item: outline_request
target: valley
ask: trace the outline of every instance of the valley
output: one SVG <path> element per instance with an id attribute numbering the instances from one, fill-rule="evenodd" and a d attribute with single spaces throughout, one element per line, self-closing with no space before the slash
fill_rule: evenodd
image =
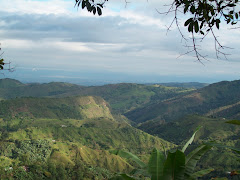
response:
<path id="1" fill-rule="evenodd" d="M 25 84 L 13 79 L 0 79 L 0 127 L 1 131 L 0 140 L 0 163 L 1 179 L 35 179 L 109 179 L 119 173 L 129 173 L 138 166 L 135 162 L 110 153 L 114 150 L 122 150 L 136 154 L 143 162 L 148 162 L 152 149 L 156 148 L 162 151 L 172 150 L 183 146 L 198 126 L 204 126 L 197 134 L 193 143 L 190 147 L 189 151 L 204 142 L 214 141 L 228 146 L 239 147 L 240 127 L 225 122 L 229 120 L 240 120 L 240 112 L 238 107 L 240 103 L 240 81 L 222 82 L 201 86 L 195 83 L 196 87 L 184 84 L 181 88 L 179 84 L 174 87 L 155 84 L 136 84 L 126 83 L 97 86 L 83 86 L 57 82 L 41 84 L 34 83 Z M 229 149 L 214 148 L 202 158 L 197 167 L 200 171 L 204 167 L 216 169 L 204 178 L 208 179 L 215 177 L 229 177 L 225 172 L 239 169 L 238 155 Z"/>

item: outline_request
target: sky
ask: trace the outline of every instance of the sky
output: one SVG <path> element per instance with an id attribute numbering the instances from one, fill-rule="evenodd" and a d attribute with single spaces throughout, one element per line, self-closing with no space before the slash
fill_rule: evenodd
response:
<path id="1" fill-rule="evenodd" d="M 1 11 L 0 22 L 0 41 L 3 54 L 2 57 L 6 62 L 10 62 L 15 71 L 10 73 L 6 71 L 0 74 L 0 78 L 14 78 L 26 82 L 37 82 L 64 81 L 76 83 L 90 83 L 102 82 L 107 83 L 130 82 L 144 83 L 149 82 L 204 82 L 211 83 L 226 80 L 233 80 L 240 79 L 240 70 L 239 49 L 240 45 L 239 36 L 239 31 L 235 30 L 223 23 L 220 31 L 215 29 L 216 35 L 224 46 L 232 47 L 230 48 L 223 51 L 228 54 L 227 59 L 217 59 L 215 55 L 214 43 L 213 38 L 208 35 L 200 45 L 202 55 L 208 55 L 208 60 L 201 63 L 197 61 L 193 54 L 181 55 L 187 52 L 186 44 L 191 45 L 191 41 L 185 42 L 182 38 L 176 26 L 172 26 L 169 32 L 167 29 L 173 18 L 173 14 L 165 15 L 160 14 L 156 11 L 162 12 L 166 11 L 171 0 L 129 0 L 127 6 L 124 0 L 110 0 L 105 5 L 102 16 L 95 16 L 84 10 L 74 7 L 76 0 L 0 0 Z M 179 15 L 179 25 L 184 35 L 190 37 L 183 25 L 188 16 Z"/>

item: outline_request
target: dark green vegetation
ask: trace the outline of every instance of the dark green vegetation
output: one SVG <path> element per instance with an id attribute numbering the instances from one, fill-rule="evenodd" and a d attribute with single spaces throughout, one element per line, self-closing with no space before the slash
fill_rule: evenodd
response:
<path id="1" fill-rule="evenodd" d="M 17 97 L 30 97 L 28 96 L 37 97 L 66 97 L 79 95 L 92 96 L 100 96 L 108 102 L 110 103 L 112 109 L 116 112 L 123 113 L 136 108 L 136 107 L 140 107 L 149 102 L 171 98 L 177 95 L 186 93 L 194 89 L 181 88 L 173 87 L 167 87 L 159 85 L 152 85 L 130 84 L 126 83 L 109 85 L 99 86 L 92 86 L 88 87 L 82 86 L 66 83 L 58 83 L 34 84 L 24 84 L 16 80 L 10 79 L 2 79 L 0 82 L 0 99 L 9 99 Z"/>
<path id="2" fill-rule="evenodd" d="M 139 108 L 127 113 L 126 116 L 130 119 L 138 123 L 145 122 L 150 120 L 159 121 L 167 121 L 165 122 L 173 121 L 188 114 L 198 113 L 198 114 L 216 117 L 220 114 L 222 115 L 218 117 L 231 118 L 237 118 L 239 112 L 232 110 L 238 106 L 238 102 L 240 101 L 240 81 L 234 81 L 230 82 L 224 81 L 223 82 L 212 84 L 208 86 L 189 93 L 185 95 L 178 96 L 173 98 L 146 105 L 145 107 Z"/>
<path id="3" fill-rule="evenodd" d="M 213 141 L 230 146 L 239 147 L 240 128 L 236 126 L 224 123 L 228 119 L 239 118 L 238 108 L 240 100 L 240 81 L 215 83 L 200 89 L 192 89 L 173 87 L 167 87 L 160 85 L 121 84 L 87 87 L 64 83 L 30 84 L 24 84 L 18 81 L 4 78 L 0 83 L 0 97 L 5 100 L 0 101 L 0 126 L 1 134 L 0 151 L 2 178 L 13 177 L 21 179 L 31 178 L 44 179 L 60 179 L 78 179 L 86 178 L 110 179 L 116 172 L 129 173 L 139 165 L 132 160 L 128 160 L 111 153 L 115 150 L 124 150 L 136 154 L 144 163 L 148 162 L 153 147 L 163 151 L 162 143 L 167 149 L 176 148 L 174 144 L 183 145 L 199 125 L 203 127 L 196 136 L 194 142 L 186 152 L 187 154 L 204 142 Z M 196 167 L 196 171 L 203 169 L 215 169 L 206 179 L 213 177 L 227 177 L 226 171 L 239 170 L 238 156 L 231 150 L 215 148 L 204 157 Z"/>
<path id="4" fill-rule="evenodd" d="M 210 84 L 205 83 L 193 82 L 180 83 L 176 82 L 171 82 L 173 83 L 160 83 L 161 85 L 169 87 L 179 87 L 188 88 L 199 89 L 209 85 Z"/>

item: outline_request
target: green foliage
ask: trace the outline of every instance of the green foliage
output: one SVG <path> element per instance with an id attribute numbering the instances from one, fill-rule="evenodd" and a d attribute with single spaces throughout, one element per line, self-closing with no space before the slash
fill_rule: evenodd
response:
<path id="1" fill-rule="evenodd" d="M 231 121 L 226 121 L 226 123 L 237 125 L 240 125 L 240 120 L 229 120 Z"/>
<path id="2" fill-rule="evenodd" d="M 13 156 L 19 157 L 22 162 L 29 164 L 29 162 L 44 161 L 49 157 L 52 150 L 50 145 L 49 141 L 45 140 L 32 140 L 30 141 L 16 141 L 15 143 L 17 147 L 14 149 L 14 153 Z"/>
<path id="3" fill-rule="evenodd" d="M 152 175 L 152 179 L 158 179 L 162 178 L 164 167 L 163 165 L 166 157 L 164 155 L 161 151 L 159 151 L 155 148 L 154 148 L 151 154 L 148 165 L 148 172 Z"/>
<path id="4" fill-rule="evenodd" d="M 96 12 L 97 12 L 97 13 L 100 17 L 102 14 L 102 10 L 103 6 L 107 0 L 102 1 L 101 3 L 99 2 L 100 3 L 95 3 L 94 0 L 76 0 L 76 2 L 75 6 L 79 6 L 77 7 L 81 6 L 82 9 L 86 8 L 90 13 L 92 12 L 95 16 Z"/>
<path id="5" fill-rule="evenodd" d="M 185 151 L 190 144 L 192 144 L 193 141 L 197 132 L 201 129 L 199 128 L 202 128 L 200 125 L 195 131 L 192 136 L 184 146 L 182 149 L 182 152 L 186 152 Z"/>
<path id="6" fill-rule="evenodd" d="M 110 151 L 110 153 L 120 156 L 123 158 L 130 159 L 137 163 L 141 168 L 145 168 L 146 167 L 145 163 L 140 160 L 137 156 L 129 152 L 124 151 L 120 150 L 114 150 Z"/>
<path id="7" fill-rule="evenodd" d="M 213 29 L 214 25 L 218 30 L 220 27 L 221 19 L 225 21 L 228 24 L 234 25 L 238 23 L 238 20 L 240 15 L 240 11 L 238 11 L 236 7 L 240 4 L 238 0 L 224 0 L 216 1 L 210 0 L 212 1 L 200 0 L 174 0 L 168 12 L 175 11 L 175 18 L 178 19 L 177 13 L 180 11 L 186 14 L 190 15 L 190 18 L 185 21 L 184 26 L 188 26 L 188 31 L 194 33 L 199 33 L 204 35 Z M 102 14 L 102 9 L 107 0 L 97 2 L 97 3 L 93 0 L 76 0 L 75 6 L 80 7 L 80 5 L 82 9 L 87 9 L 91 13 L 96 14 L 96 11 L 99 16 L 103 15 Z"/>
<path id="8" fill-rule="evenodd" d="M 179 0 L 175 0 L 175 4 L 177 9 L 183 8 L 184 10 L 184 14 L 188 13 L 191 14 L 191 18 L 185 21 L 185 26 L 188 26 L 188 31 L 197 33 L 199 32 L 204 35 L 205 33 L 203 32 L 207 32 L 211 30 L 215 26 L 216 26 L 218 30 L 220 28 L 221 18 L 223 15 L 225 21 L 229 24 L 233 25 L 237 24 L 240 12 L 236 10 L 236 6 L 238 5 L 238 0 L 231 0 L 227 1 L 223 0 L 217 1 L 203 1 L 189 0 L 185 1 Z"/>
<path id="9" fill-rule="evenodd" d="M 197 147 L 200 143 L 215 140 L 219 147 L 221 145 L 222 149 L 220 148 L 216 149 L 217 146 L 213 145 L 215 149 L 214 151 L 211 151 L 201 158 L 196 169 L 198 171 L 202 169 L 202 166 L 210 170 L 213 166 L 215 170 L 208 175 L 206 179 L 212 177 L 227 177 L 225 172 L 235 170 L 233 169 L 238 169 L 239 162 L 238 159 L 238 154 L 226 149 L 228 146 L 233 149 L 234 148 L 237 150 L 239 146 L 239 139 L 240 127 L 224 123 L 228 120 L 221 118 L 210 118 L 205 116 L 193 115 L 189 115 L 179 119 L 176 121 L 163 124 L 150 123 L 144 123 L 145 127 L 142 125 L 143 130 L 148 130 L 149 133 L 157 135 L 162 138 L 177 144 L 182 144 L 179 142 L 187 142 L 184 140 L 187 135 L 188 137 L 190 132 L 194 133 L 195 129 L 199 126 L 203 126 L 198 132 L 195 136 L 195 139 L 192 143 L 187 152 Z M 225 147 L 225 149 L 222 148 Z"/>
<path id="10" fill-rule="evenodd" d="M 149 175 L 144 175 L 147 177 L 151 177 L 152 180 L 185 180 L 190 179 L 188 180 L 196 179 L 211 172 L 214 169 L 207 169 L 196 172 L 194 172 L 197 163 L 204 154 L 209 151 L 212 147 L 212 146 L 208 144 L 202 144 L 187 155 L 185 155 L 183 151 L 176 149 L 177 150 L 169 151 L 166 157 L 164 155 L 161 151 L 158 151 L 155 147 L 153 150 L 150 157 L 148 164 L 144 166 L 142 166 L 141 171 L 141 172 L 145 174 L 146 169 L 144 168 L 147 167 Z M 183 150 L 186 150 L 187 146 L 192 142 L 195 135 L 199 129 L 198 127 L 190 139 L 184 146 Z M 135 159 L 136 159 L 135 155 L 131 154 L 124 153 L 119 153 L 119 155 L 125 157 L 125 154 L 127 154 L 127 158 L 131 157 Z M 119 176 L 123 179 L 126 179 L 133 178 L 127 175 L 123 176 L 122 174 Z M 139 171 L 134 171 L 133 175 L 137 175 L 134 173 Z"/>

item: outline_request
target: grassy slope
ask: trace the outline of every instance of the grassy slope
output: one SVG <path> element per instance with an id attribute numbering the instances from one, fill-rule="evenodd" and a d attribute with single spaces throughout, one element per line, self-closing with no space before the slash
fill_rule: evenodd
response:
<path id="1" fill-rule="evenodd" d="M 5 105 L 5 110 L 1 110 L 3 118 L 0 119 L 1 136 L 0 137 L 2 139 L 0 147 L 0 156 L 8 157 L 4 161 L 4 163 L 10 165 L 12 160 L 15 164 L 19 164 L 18 159 L 21 161 L 22 156 L 27 153 L 33 162 L 37 159 L 48 159 L 57 163 L 62 163 L 70 167 L 75 166 L 76 156 L 86 165 L 96 166 L 107 169 L 112 172 L 126 172 L 131 170 L 132 166 L 120 157 L 109 154 L 108 150 L 115 149 L 125 149 L 137 154 L 148 154 L 154 146 L 162 150 L 162 143 L 168 148 L 174 147 L 174 145 L 163 140 L 150 135 L 142 131 L 132 127 L 124 121 L 115 121 L 105 101 L 101 98 L 88 96 L 84 97 L 58 98 L 56 99 L 50 98 L 22 98 L 11 100 L 3 101 L 1 106 Z M 47 155 L 41 156 L 42 152 L 34 153 L 35 146 L 36 142 L 41 142 L 48 150 L 43 152 Z M 79 112 L 78 118 L 63 118 L 64 109 L 62 105 L 69 111 L 68 116 L 72 114 L 76 115 Z M 71 109 L 72 105 L 76 106 L 76 109 Z M 15 151 L 15 155 L 10 153 Z M 24 104 L 24 108 L 20 107 Z M 36 156 L 38 153 L 40 157 Z"/>
<path id="2" fill-rule="evenodd" d="M 56 98 L 17 98 L 12 100 L 2 101 L 0 103 L 1 108 L 0 111 L 0 116 L 5 117 L 3 118 L 10 117 L 8 118 L 21 117 L 44 118 L 72 118 L 77 119 L 90 118 L 107 117 L 111 119 L 113 118 L 108 107 L 108 105 L 102 98 L 98 97 L 87 96 L 85 97 L 80 96 L 78 97 Z"/>

